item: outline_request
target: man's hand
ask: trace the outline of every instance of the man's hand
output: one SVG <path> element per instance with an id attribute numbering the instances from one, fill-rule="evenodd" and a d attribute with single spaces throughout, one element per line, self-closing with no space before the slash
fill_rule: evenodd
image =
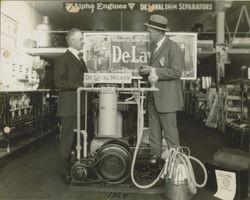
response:
<path id="1" fill-rule="evenodd" d="M 141 66 L 139 69 L 139 74 L 143 75 L 147 75 L 150 74 L 151 70 L 151 66 Z"/>

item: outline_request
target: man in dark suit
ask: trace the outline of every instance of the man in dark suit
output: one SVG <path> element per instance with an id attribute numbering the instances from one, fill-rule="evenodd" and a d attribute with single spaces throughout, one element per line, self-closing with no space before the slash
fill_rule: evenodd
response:
<path id="1" fill-rule="evenodd" d="M 183 97 L 182 84 L 180 79 L 184 65 L 184 55 L 177 43 L 169 39 L 164 33 L 169 30 L 167 26 L 168 19 L 160 15 L 151 15 L 149 22 L 144 24 L 148 27 L 149 36 L 151 43 L 151 53 L 150 66 L 143 66 L 140 70 L 141 75 L 148 75 L 154 67 L 158 80 L 156 86 L 160 91 L 149 93 L 148 98 L 149 133 L 150 152 L 151 156 L 150 162 L 154 164 L 161 155 L 162 141 L 162 129 L 166 140 L 168 147 L 180 146 L 179 136 L 176 119 L 176 112 L 183 109 L 184 105 Z"/>
<path id="2" fill-rule="evenodd" d="M 68 33 L 66 37 L 67 41 L 69 47 L 65 53 L 56 59 L 54 70 L 54 77 L 55 85 L 58 89 L 59 93 L 57 109 L 57 114 L 61 119 L 61 132 L 60 143 L 61 165 L 61 174 L 64 181 L 68 183 L 70 182 L 70 156 L 74 139 L 76 134 L 73 129 L 76 129 L 77 121 L 76 114 L 77 116 L 77 98 L 76 91 L 78 87 L 83 86 L 83 77 L 85 72 L 87 72 L 87 68 L 85 63 L 82 58 L 82 53 L 84 43 L 83 40 L 83 35 L 81 31 L 77 29 L 71 29 Z M 84 102 L 81 102 L 81 112 L 84 116 Z"/>

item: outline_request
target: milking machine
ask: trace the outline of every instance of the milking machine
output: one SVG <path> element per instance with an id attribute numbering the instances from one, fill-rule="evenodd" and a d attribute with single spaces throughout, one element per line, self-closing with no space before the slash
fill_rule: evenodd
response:
<path id="1" fill-rule="evenodd" d="M 111 74 L 105 74 L 107 76 L 102 78 L 106 79 L 110 78 L 122 80 L 117 83 L 116 85 L 110 84 L 94 86 L 94 82 L 93 81 L 89 87 L 80 87 L 77 91 L 77 112 L 77 128 L 76 132 L 77 136 L 76 155 L 76 161 L 73 166 L 71 172 L 72 179 L 74 183 L 98 182 L 105 182 L 111 184 L 116 184 L 124 182 L 130 175 L 131 165 L 133 156 L 128 141 L 122 136 L 122 116 L 117 107 L 119 95 L 124 95 L 122 94 L 130 95 L 130 99 L 135 99 L 133 100 L 124 101 L 121 103 L 125 105 L 134 104 L 141 105 L 137 106 L 138 114 L 143 115 L 143 114 L 140 110 L 141 106 L 145 97 L 145 93 L 149 91 L 157 91 L 156 87 L 147 88 L 142 86 L 140 78 L 132 78 L 131 74 L 123 74 L 113 73 Z M 80 130 L 81 125 L 80 114 L 80 110 L 81 94 L 84 90 L 85 94 L 85 116 L 87 116 L 87 108 L 88 100 L 87 96 L 89 92 L 98 93 L 99 97 L 98 101 L 99 105 L 97 123 L 95 133 L 96 133 L 94 138 L 89 146 L 90 152 L 87 151 L 88 147 L 87 140 L 87 117 L 85 120 L 85 130 Z M 137 117 L 137 122 L 138 124 L 141 117 Z M 98 74 L 94 74 L 95 78 L 99 75 Z M 100 76 L 105 75 L 100 73 Z M 86 76 L 91 76 L 87 74 Z"/>
<path id="2" fill-rule="evenodd" d="M 137 191 L 151 188 L 160 182 L 161 189 L 160 192 L 165 193 L 167 198 L 174 199 L 178 192 L 180 195 L 180 190 L 184 191 L 182 197 L 178 196 L 180 200 L 187 196 L 192 197 L 196 192 L 196 187 L 201 187 L 205 185 L 207 177 L 206 171 L 202 163 L 190 155 L 189 151 L 184 152 L 186 148 L 179 147 L 165 150 L 161 158 L 166 161 L 159 167 L 151 183 L 143 183 L 142 179 L 147 176 L 141 176 L 139 182 L 136 175 L 139 170 L 137 164 L 138 158 L 138 154 L 144 131 L 145 100 L 147 92 L 157 92 L 158 90 L 155 86 L 157 79 L 156 73 L 153 69 L 148 78 L 149 82 L 151 83 L 151 87 L 146 87 L 141 77 L 132 77 L 131 73 L 92 73 L 86 73 L 84 79 L 84 87 L 77 88 L 77 126 L 76 133 L 77 137 L 76 152 L 76 157 L 71 168 L 72 186 L 78 186 L 83 187 L 87 185 L 95 187 L 103 187 L 109 185 L 115 190 L 115 187 L 121 184 L 138 189 Z M 87 117 L 85 119 L 84 125 L 84 130 L 81 129 L 81 108 L 82 94 L 85 93 L 85 116 L 87 116 L 88 93 L 98 93 L 98 116 L 96 120 L 95 131 L 95 136 L 89 145 L 87 142 Z M 123 119 L 122 115 L 118 108 L 120 103 L 125 105 L 134 104 L 137 106 L 137 132 L 135 136 L 136 146 L 131 145 L 128 140 L 123 134 L 121 128 Z M 205 174 L 205 179 L 202 185 L 197 184 L 194 177 L 192 166 L 190 160 L 194 160 L 200 164 Z M 124 95 L 129 95 L 129 97 L 122 101 L 120 97 Z M 185 192 L 182 185 L 186 186 L 191 192 Z M 149 157 L 149 153 L 143 152 L 145 157 Z M 147 165 L 147 160 L 142 166 Z M 129 192 L 123 188 L 123 192 Z M 104 80 L 102 84 L 100 80 Z M 98 183 L 102 185 L 94 185 Z"/>

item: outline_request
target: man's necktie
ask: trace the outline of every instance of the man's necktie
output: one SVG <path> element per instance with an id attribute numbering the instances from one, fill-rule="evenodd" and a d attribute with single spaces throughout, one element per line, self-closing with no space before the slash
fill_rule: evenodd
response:
<path id="1" fill-rule="evenodd" d="M 79 59 L 81 63 L 81 65 L 83 69 L 84 72 L 87 72 L 87 68 L 85 63 L 83 59 L 83 54 L 84 53 L 80 52 L 78 54 Z"/>
<path id="2" fill-rule="evenodd" d="M 156 52 L 156 50 L 158 46 L 157 44 L 153 43 L 152 42 L 150 47 L 151 55 L 150 63 L 149 63 L 151 66 L 152 59 Z"/>

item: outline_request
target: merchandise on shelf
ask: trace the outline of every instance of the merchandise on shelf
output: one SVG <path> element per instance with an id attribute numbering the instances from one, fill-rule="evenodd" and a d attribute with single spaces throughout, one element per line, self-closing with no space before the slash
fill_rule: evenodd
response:
<path id="1" fill-rule="evenodd" d="M 36 90 L 38 87 L 40 82 L 44 79 L 45 73 L 45 67 L 49 63 L 37 56 L 36 57 L 23 53 L 21 53 L 9 52 L 7 57 L 5 53 L 9 50 L 2 50 L 0 60 L 1 60 L 0 71 L 0 90 L 3 91 L 19 91 Z"/>
<path id="2" fill-rule="evenodd" d="M 240 85 L 235 84 L 237 85 L 226 85 L 225 107 L 225 119 L 226 123 L 228 123 L 234 120 L 239 119 L 247 118 L 248 109 L 246 104 L 246 100 L 242 93 L 243 92 L 240 86 Z"/>
<path id="3" fill-rule="evenodd" d="M 42 21 L 42 23 L 38 25 L 36 31 L 36 35 L 37 47 L 51 47 L 52 43 L 52 36 L 50 32 L 48 31 L 51 31 L 51 26 L 49 21 L 49 17 L 47 16 L 43 16 Z"/>

